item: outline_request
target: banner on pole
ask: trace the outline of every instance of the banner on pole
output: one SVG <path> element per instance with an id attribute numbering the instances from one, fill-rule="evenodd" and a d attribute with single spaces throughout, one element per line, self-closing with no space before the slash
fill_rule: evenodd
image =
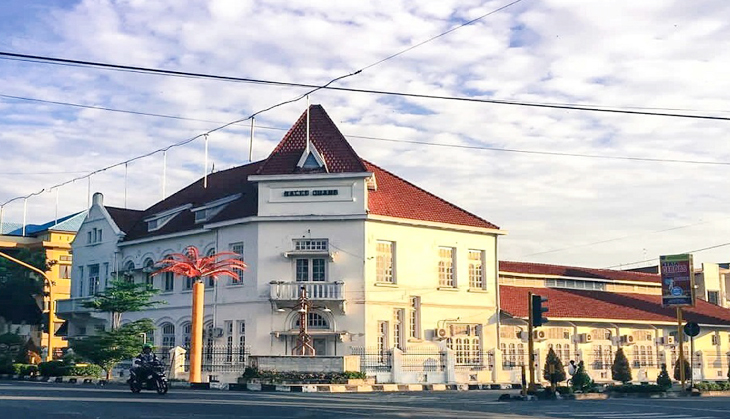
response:
<path id="1" fill-rule="evenodd" d="M 671 307 L 694 306 L 695 302 L 693 262 L 691 254 L 681 254 L 677 255 L 670 255 L 660 256 L 660 272 L 662 284 L 662 305 L 665 307 Z"/>

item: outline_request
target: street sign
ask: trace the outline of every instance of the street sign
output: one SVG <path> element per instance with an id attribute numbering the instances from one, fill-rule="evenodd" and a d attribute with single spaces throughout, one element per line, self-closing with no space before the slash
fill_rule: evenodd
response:
<path id="1" fill-rule="evenodd" d="M 684 331 L 687 336 L 694 337 L 698 336 L 700 329 L 699 325 L 695 322 L 687 322 L 684 326 Z"/>
<path id="2" fill-rule="evenodd" d="M 665 307 L 672 307 L 695 306 L 694 280 L 693 263 L 691 254 L 680 254 L 678 255 L 666 255 L 660 257 L 660 271 L 662 286 L 662 305 Z"/>

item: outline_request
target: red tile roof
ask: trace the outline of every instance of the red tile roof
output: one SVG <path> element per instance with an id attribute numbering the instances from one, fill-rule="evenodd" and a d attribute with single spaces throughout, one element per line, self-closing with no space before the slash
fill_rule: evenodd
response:
<path id="1" fill-rule="evenodd" d="M 213 218 L 210 222 L 229 220 L 257 214 L 258 197 L 256 184 L 248 181 L 248 175 L 300 174 L 296 166 L 305 149 L 306 112 L 297 121 L 266 160 L 214 173 L 208 176 L 208 188 L 203 188 L 201 179 L 137 215 L 126 230 L 125 240 L 130 240 L 179 232 L 198 228 L 194 221 L 194 214 L 189 210 L 184 210 L 158 230 L 149 233 L 144 219 L 159 213 L 188 204 L 196 207 L 215 200 L 239 193 L 243 194 Z M 493 229 L 498 227 L 479 217 L 455 206 L 376 166 L 361 159 L 355 152 L 320 105 L 311 105 L 310 110 L 310 139 L 325 160 L 329 173 L 359 173 L 372 172 L 376 175 L 377 191 L 369 191 L 368 205 L 370 214 Z"/>
<path id="2" fill-rule="evenodd" d="M 499 261 L 499 271 L 507 273 L 516 273 L 559 276 L 610 280 L 619 280 L 645 282 L 660 282 L 660 276 L 656 274 L 628 271 L 576 267 L 556 265 L 523 262 L 505 261 Z"/>
<path id="3" fill-rule="evenodd" d="M 444 200 L 379 167 L 365 160 L 366 170 L 374 173 L 377 185 L 377 191 L 369 191 L 368 200 L 369 210 L 371 214 L 401 218 L 470 226 L 492 229 L 499 229 L 499 227 Z"/>
<path id="4" fill-rule="evenodd" d="M 310 141 L 323 158 L 330 173 L 365 172 L 367 171 L 363 163 L 321 105 L 311 105 L 309 114 L 310 126 Z M 263 175 L 289 174 L 300 173 L 297 164 L 306 149 L 306 110 L 291 128 L 259 169 L 258 174 Z"/>
<path id="5" fill-rule="evenodd" d="M 528 292 L 536 293 L 548 299 L 545 305 L 549 310 L 546 314 L 546 318 L 572 318 L 647 321 L 676 322 L 676 309 L 661 307 L 661 295 L 655 295 L 549 288 L 535 288 L 500 285 L 500 304 L 502 310 L 516 317 L 526 318 Z M 715 324 L 730 325 L 730 310 L 698 299 L 696 307 L 684 309 L 684 317 L 686 321 L 693 321 L 703 324 Z"/>

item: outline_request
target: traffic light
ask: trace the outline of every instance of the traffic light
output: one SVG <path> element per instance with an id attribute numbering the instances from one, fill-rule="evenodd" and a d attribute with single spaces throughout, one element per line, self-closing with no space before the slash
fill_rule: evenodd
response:
<path id="1" fill-rule="evenodd" d="M 531 306 L 532 313 L 533 327 L 537 327 L 541 326 L 549 320 L 542 315 L 547 312 L 548 312 L 548 308 L 542 305 L 548 301 L 548 299 L 539 295 L 532 295 L 532 299 Z"/>

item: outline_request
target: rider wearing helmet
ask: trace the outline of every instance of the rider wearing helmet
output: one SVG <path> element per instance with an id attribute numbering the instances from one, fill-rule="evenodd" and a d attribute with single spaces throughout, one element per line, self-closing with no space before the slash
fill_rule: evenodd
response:
<path id="1" fill-rule="evenodd" d="M 143 369 L 152 364 L 158 361 L 157 357 L 152 351 L 152 344 L 146 343 L 143 347 L 142 352 L 137 356 L 133 362 L 134 366 L 132 369 L 136 374 L 140 375 Z"/>

